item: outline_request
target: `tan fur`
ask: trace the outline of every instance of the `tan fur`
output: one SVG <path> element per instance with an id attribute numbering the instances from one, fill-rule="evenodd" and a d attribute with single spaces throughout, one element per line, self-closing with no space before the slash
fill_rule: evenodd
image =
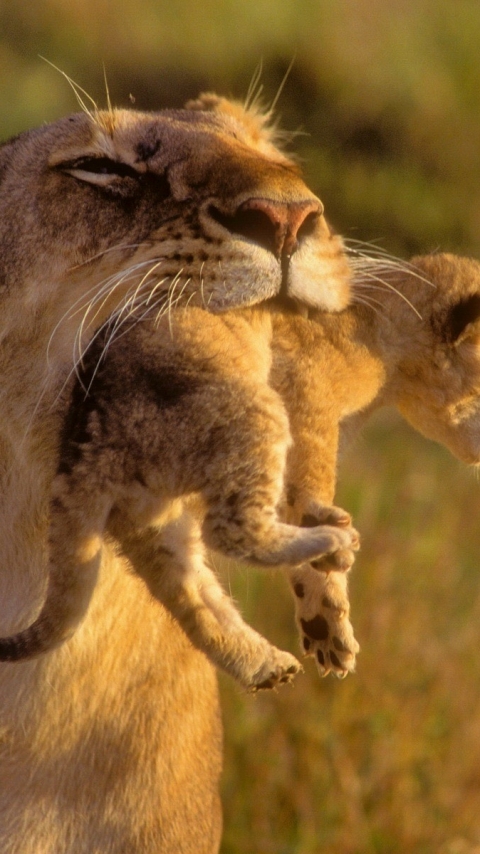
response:
<path id="1" fill-rule="evenodd" d="M 122 111 L 73 116 L 21 136 L 0 148 L 0 359 L 2 398 L 0 433 L 1 556 L 0 590 L 2 635 L 28 625 L 44 599 L 48 500 L 55 471 L 58 436 L 62 420 L 62 392 L 94 333 L 105 324 L 117 337 L 130 317 L 152 309 L 169 314 L 180 302 L 220 311 L 282 294 L 336 310 L 348 300 L 348 279 L 341 241 L 330 234 L 317 199 L 308 191 L 291 161 L 275 147 L 271 133 L 255 115 L 217 103 L 199 104 L 192 110 L 146 114 Z M 3 854 L 132 854 L 212 854 L 218 849 L 221 823 L 217 788 L 221 761 L 221 731 L 214 671 L 207 659 L 190 645 L 180 627 L 126 570 L 127 563 L 107 544 L 103 549 L 100 577 L 87 618 L 70 642 L 46 657 L 0 668 L 0 848 Z M 291 225 L 303 210 L 308 214 L 294 242 Z"/>
<path id="2" fill-rule="evenodd" d="M 193 309 L 177 312 L 170 322 L 171 340 L 161 327 L 144 322 L 132 327 L 104 353 L 101 340 L 78 380 L 65 429 L 58 473 L 53 489 L 49 593 L 39 618 L 29 630 L 0 642 L 0 655 L 13 659 L 39 654 L 64 640 L 84 616 L 96 578 L 100 539 L 88 556 L 82 552 L 109 527 L 154 594 L 180 622 L 193 643 L 247 687 L 271 687 L 297 671 L 293 659 L 273 648 L 244 624 L 205 563 L 200 522 L 208 545 L 232 556 L 261 564 L 300 563 L 304 549 L 311 549 L 310 559 L 335 550 L 327 526 L 303 531 L 277 523 L 275 513 L 283 488 L 283 469 L 289 437 L 282 404 L 267 385 L 273 351 L 273 379 L 289 410 L 294 442 L 290 454 L 287 492 L 294 517 L 305 525 L 326 521 L 349 524 L 349 517 L 327 503 L 333 500 L 339 429 L 342 420 L 372 403 L 392 371 L 396 375 L 394 402 L 408 413 L 423 405 L 422 416 L 410 415 L 428 434 L 446 440 L 443 402 L 435 408 L 439 380 L 425 384 L 436 391 L 430 401 L 422 383 L 416 395 L 399 370 L 399 358 L 411 350 L 409 315 L 433 329 L 445 347 L 459 347 L 470 337 L 462 306 L 448 310 L 442 301 L 440 313 L 427 275 L 410 271 L 418 291 L 403 297 L 403 307 L 389 320 L 405 339 L 388 329 L 387 347 L 377 350 L 383 329 L 375 330 L 372 310 L 352 309 L 332 318 L 317 314 L 310 319 L 258 310 L 216 318 Z M 325 559 L 290 571 L 304 651 L 315 656 L 322 676 L 331 670 L 342 676 L 354 667 L 358 646 L 349 623 L 346 579 Z M 205 504 L 201 515 L 180 504 L 174 517 L 164 511 L 179 492 L 183 495 L 201 491 Z M 350 530 L 337 530 L 337 546 L 346 549 L 344 565 L 337 559 L 335 568 L 348 570 L 352 562 Z M 391 281 L 382 296 L 387 310 L 401 299 Z M 420 349 L 432 371 L 437 357 L 424 339 Z M 453 432 L 455 450 L 466 442 L 456 423 L 465 423 L 457 415 Z M 397 284 L 408 290 L 408 271 Z M 475 391 L 469 405 L 476 417 Z M 415 354 L 412 373 L 420 373 Z M 455 398 L 455 413 L 465 401 Z M 447 331 L 457 316 L 455 333 Z M 418 259 L 419 270 L 430 262 Z M 388 311 L 380 316 L 388 327 Z"/>
<path id="3" fill-rule="evenodd" d="M 377 261 L 365 259 L 361 266 L 355 288 L 362 299 L 362 287 L 385 276 L 385 288 L 375 290 L 375 306 L 357 305 L 336 316 L 313 312 L 309 320 L 275 315 L 273 332 L 274 352 L 273 384 L 288 406 L 292 433 L 300 438 L 290 451 L 288 478 L 293 485 L 291 518 L 298 519 L 305 513 L 315 514 L 315 504 L 330 504 L 334 498 L 339 425 L 345 442 L 369 413 L 382 404 L 394 405 L 419 432 L 446 445 L 458 458 L 470 464 L 480 464 L 480 262 L 443 254 L 414 258 L 410 266 L 400 271 L 397 263 L 381 270 Z M 319 572 L 307 566 L 289 572 L 296 603 L 296 616 L 306 654 L 315 655 L 321 676 L 331 671 L 342 677 L 354 668 L 358 648 L 350 622 L 346 575 L 339 572 Z"/>
<path id="4" fill-rule="evenodd" d="M 217 317 L 192 307 L 177 310 L 170 318 L 133 320 L 106 349 L 103 334 L 87 352 L 72 393 L 62 434 L 59 463 L 52 488 L 49 538 L 49 581 L 46 602 L 34 624 L 14 637 L 0 639 L 0 659 L 16 661 L 47 652 L 69 638 L 86 613 L 97 578 L 103 536 L 109 530 L 155 596 L 180 622 L 191 641 L 247 688 L 272 688 L 276 683 L 289 681 L 300 666 L 293 657 L 272 647 L 245 625 L 206 564 L 203 544 L 231 557 L 264 566 L 297 565 L 340 552 L 343 563 L 351 564 L 358 537 L 344 514 L 343 527 L 332 527 L 341 510 L 325 506 L 321 512 L 332 524 L 298 527 L 280 522 L 276 513 L 284 492 L 284 475 L 290 432 L 282 399 L 267 385 L 271 367 L 271 316 L 268 310 L 243 310 Z M 189 499 L 197 494 L 203 499 L 191 509 Z"/>

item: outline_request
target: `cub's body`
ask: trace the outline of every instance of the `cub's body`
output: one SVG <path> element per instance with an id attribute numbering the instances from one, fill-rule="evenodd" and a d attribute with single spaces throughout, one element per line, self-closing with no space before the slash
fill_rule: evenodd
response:
<path id="1" fill-rule="evenodd" d="M 300 528 L 280 521 L 277 512 L 283 499 L 286 458 L 291 439 L 285 408 L 279 395 L 270 387 L 272 317 L 268 310 L 250 310 L 215 317 L 198 308 L 179 309 L 170 317 L 149 317 L 128 323 L 110 342 L 107 328 L 86 353 L 73 388 L 62 433 L 59 462 L 52 489 L 49 558 L 50 574 L 46 602 L 36 622 L 21 634 L 0 641 L 0 657 L 13 661 L 47 652 L 70 636 L 85 614 L 96 582 L 104 534 L 110 532 L 154 594 L 181 624 L 193 643 L 248 688 L 271 687 L 279 681 L 288 681 L 299 668 L 295 658 L 272 647 L 243 622 L 206 563 L 205 545 L 232 557 L 263 566 L 297 565 L 338 552 L 351 563 L 357 535 L 349 526 L 349 517 L 336 508 L 314 505 L 315 495 L 311 496 L 310 516 L 318 525 Z M 344 528 L 331 527 L 338 517 Z M 322 517 L 330 519 L 331 525 L 321 525 Z"/>
<path id="2" fill-rule="evenodd" d="M 292 434 L 300 438 L 289 450 L 286 481 L 292 501 L 292 521 L 308 511 L 312 495 L 320 505 L 333 503 L 335 489 L 337 452 L 351 440 L 365 419 L 381 405 L 394 405 L 412 426 L 429 438 L 444 444 L 455 456 L 469 464 L 480 464 L 480 262 L 442 253 L 414 258 L 403 266 L 362 258 L 353 288 L 361 303 L 335 316 L 313 311 L 307 319 L 276 314 L 273 321 L 273 362 L 271 383 L 286 403 Z M 332 671 L 341 677 L 354 668 L 358 648 L 349 619 L 350 607 L 347 592 L 348 573 L 318 571 L 307 565 L 289 572 L 296 604 L 296 614 L 304 651 L 315 658 L 321 676 Z M 362 303 L 372 278 L 377 288 L 383 277 L 386 283 L 376 294 L 374 307 Z M 311 450 L 305 455 L 306 442 Z"/>
<path id="3" fill-rule="evenodd" d="M 453 408 L 444 410 L 437 366 L 456 357 L 454 372 L 473 336 L 477 295 L 468 296 L 468 261 L 443 259 L 450 272 L 456 262 L 459 293 L 444 296 L 458 302 L 437 312 L 435 287 L 427 278 L 439 260 L 426 257 L 397 277 L 402 290 L 384 297 L 384 328 L 370 309 L 357 307 L 335 317 L 318 313 L 306 318 L 269 309 L 245 310 L 218 318 L 196 309 L 181 310 L 163 324 L 144 320 L 127 328 L 107 348 L 101 336 L 86 359 L 75 388 L 64 430 L 58 473 L 54 482 L 50 542 L 50 585 L 44 607 L 35 625 L 18 636 L 0 641 L 0 654 L 13 659 L 43 652 L 69 635 L 85 612 L 95 582 L 102 534 L 109 529 L 154 594 L 181 623 L 193 643 L 247 687 L 271 687 L 278 681 L 287 681 L 296 670 L 295 660 L 273 648 L 244 623 L 205 562 L 204 543 L 228 555 L 262 565 L 289 565 L 303 650 L 314 655 L 322 675 L 332 670 L 342 676 L 353 669 L 358 648 L 350 623 L 345 574 L 329 570 L 350 568 L 355 542 L 348 515 L 333 507 L 340 424 L 383 398 L 396 404 L 427 434 L 448 440 L 447 423 L 454 452 L 465 447 L 469 435 L 459 414 L 464 408 L 469 426 L 476 413 L 475 377 L 464 379 L 473 396 L 468 405 L 453 396 Z M 418 342 L 414 376 L 421 373 L 421 356 L 427 356 L 423 368 L 434 394 L 420 393 L 405 367 Z M 303 530 L 277 520 L 281 501 L 292 521 L 303 524 Z M 427 330 L 443 324 L 444 348 Z M 188 502 L 200 494 L 204 507 Z M 317 525 L 327 520 L 345 529 Z M 425 315 L 431 320 L 425 330 L 420 319 Z M 289 450 L 286 487 L 283 479 Z"/>

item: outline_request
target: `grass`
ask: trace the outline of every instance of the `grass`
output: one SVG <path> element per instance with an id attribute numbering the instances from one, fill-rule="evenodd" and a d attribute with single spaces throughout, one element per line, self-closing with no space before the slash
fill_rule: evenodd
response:
<path id="1" fill-rule="evenodd" d="M 477 664 L 480 641 L 480 590 L 477 567 L 480 539 L 476 510 L 479 490 L 476 478 L 443 450 L 417 435 L 387 411 L 375 420 L 343 464 L 339 502 L 353 511 L 363 538 L 363 548 L 351 577 L 352 617 L 362 649 L 356 673 L 341 683 L 332 677 L 320 681 L 310 660 L 295 685 L 270 696 L 246 697 L 226 678 L 221 680 L 226 734 L 226 768 L 223 785 L 226 826 L 222 854 L 476 854 L 480 851 L 480 671 Z M 289 595 L 282 578 L 230 567 L 227 578 L 248 619 L 272 641 L 295 652 L 297 645 Z"/>

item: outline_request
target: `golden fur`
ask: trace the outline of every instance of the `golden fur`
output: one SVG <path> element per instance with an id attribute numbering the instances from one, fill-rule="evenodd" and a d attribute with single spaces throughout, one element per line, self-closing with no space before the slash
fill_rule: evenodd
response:
<path id="1" fill-rule="evenodd" d="M 73 116 L 22 135 L 0 148 L 0 262 L 2 407 L 0 429 L 1 472 L 0 587 L 2 635 L 29 624 L 44 598 L 48 508 L 62 418 L 62 393 L 93 336 L 108 323 L 111 335 L 121 335 L 123 324 L 151 309 L 167 316 L 178 304 L 205 306 L 216 312 L 280 295 L 336 310 L 345 306 L 349 291 L 341 241 L 331 234 L 321 214 L 321 205 L 302 182 L 297 168 L 276 146 L 264 118 L 209 95 L 186 110 L 144 114 L 126 110 Z M 103 550 L 100 577 L 87 618 L 69 643 L 45 657 L 0 668 L 0 849 L 3 854 L 116 854 L 138 852 L 145 854 L 211 854 L 218 849 L 221 823 L 218 789 L 221 760 L 221 729 L 214 669 L 204 656 L 191 646 L 178 624 L 151 598 L 140 579 L 126 571 L 127 564 L 108 543 Z"/>
<path id="2" fill-rule="evenodd" d="M 445 445 L 457 457 L 469 464 L 480 464 L 480 262 L 445 254 L 416 257 L 403 269 L 398 265 L 360 258 L 355 290 L 360 303 L 336 316 L 312 311 L 310 318 L 274 316 L 274 361 L 272 383 L 286 403 L 293 435 L 301 438 L 290 450 L 288 479 L 292 485 L 293 519 L 299 519 L 305 513 L 315 513 L 312 497 L 320 504 L 330 504 L 334 498 L 339 427 L 343 445 L 372 411 L 382 405 L 393 405 L 420 433 Z M 321 676 L 331 671 L 342 677 L 354 668 L 358 648 L 349 619 L 347 575 L 340 572 L 318 572 L 307 565 L 289 572 L 296 605 L 297 621 L 305 654 L 314 655 Z M 375 303 L 370 307 L 363 302 L 373 281 L 378 285 L 379 277 L 385 279 L 385 288 L 375 291 Z M 302 449 L 308 440 L 311 448 L 307 456 Z M 303 384 L 292 379 L 297 375 L 303 376 Z"/>
<path id="3" fill-rule="evenodd" d="M 0 436 L 2 489 L 1 570 L 2 634 L 29 624 L 44 598 L 48 504 L 63 413 L 59 402 L 63 388 L 93 334 L 113 312 L 115 328 L 158 298 L 158 309 L 173 307 L 177 299 L 218 310 L 271 297 L 280 291 L 314 303 L 317 289 L 326 308 L 340 308 L 347 298 L 336 291 L 342 252 L 319 215 L 319 207 L 260 120 L 213 100 L 213 115 L 201 110 L 144 115 L 128 112 L 73 117 L 22 136 L 0 149 L 0 248 L 2 410 Z M 113 549 L 107 543 L 89 614 L 72 639 L 48 656 L 0 668 L 0 849 L 3 854 L 188 854 L 213 854 L 218 850 L 221 828 L 218 782 L 221 765 L 221 729 L 214 669 Z M 319 370 L 336 365 L 339 402 L 325 398 L 328 419 L 393 401 L 419 427 L 471 462 L 478 460 L 478 328 L 479 264 L 441 256 L 421 262 L 437 289 L 407 275 L 397 278 L 424 316 L 422 321 L 385 291 L 383 316 L 356 307 L 335 320 L 315 318 L 320 334 L 305 361 L 306 395 L 315 396 Z M 249 204 L 266 196 L 279 205 L 312 204 L 302 244 L 283 272 L 274 252 L 234 230 L 245 227 L 245 210 L 250 231 L 264 214 L 268 244 L 276 250 L 278 233 L 264 207 Z M 345 626 L 348 602 L 335 588 L 346 576 L 311 570 L 311 594 L 296 598 L 307 620 L 310 606 L 328 622 L 330 640 Z M 134 171 L 148 170 L 160 177 L 155 191 L 150 176 L 139 196 Z M 331 616 L 324 603 L 325 588 L 338 611 Z M 174 197 L 163 198 L 166 172 Z M 321 639 L 313 638 L 315 651 L 323 651 Z M 353 389 L 356 400 L 340 404 Z M 302 318 L 290 319 L 304 331 Z M 288 365 L 290 348 L 282 348 Z"/>
<path id="4" fill-rule="evenodd" d="M 270 646 L 243 622 L 206 563 L 203 544 L 233 558 L 263 566 L 297 565 L 329 556 L 348 569 L 358 541 L 347 514 L 333 507 L 308 506 L 313 525 L 300 527 L 279 522 L 277 511 L 283 496 L 286 457 L 291 438 L 283 401 L 268 385 L 272 359 L 272 315 L 268 309 L 246 309 L 215 316 L 192 307 L 176 310 L 170 318 L 133 320 L 106 349 L 104 332 L 86 353 L 68 405 L 50 506 L 49 553 L 49 581 L 46 602 L 34 624 L 14 637 L 0 639 L 0 659 L 16 661 L 46 652 L 68 639 L 86 613 L 97 578 L 102 542 L 108 531 L 156 596 L 180 623 L 193 643 L 247 688 L 268 688 L 291 679 L 300 666 L 293 657 Z M 308 457 L 311 443 L 307 440 L 297 454 Z M 315 457 L 304 463 L 307 469 L 316 465 Z M 301 429 L 304 420 L 298 412 L 295 419 Z M 297 445 L 305 434 L 291 437 Z"/>

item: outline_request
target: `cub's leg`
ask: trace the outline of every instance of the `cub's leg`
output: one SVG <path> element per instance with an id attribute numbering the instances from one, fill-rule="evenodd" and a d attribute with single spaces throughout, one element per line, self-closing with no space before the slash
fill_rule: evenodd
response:
<path id="1" fill-rule="evenodd" d="M 335 492 L 339 436 L 339 421 L 342 416 L 342 408 L 334 393 L 328 374 L 328 345 L 317 325 L 300 317 L 274 315 L 274 357 L 271 377 L 274 386 L 279 392 L 288 411 L 293 442 L 289 450 L 288 462 L 285 517 L 291 521 L 304 525 L 333 524 L 347 531 L 351 525 L 350 515 L 331 505 Z M 355 550 L 348 548 L 337 552 L 328 559 L 311 562 L 314 569 L 306 567 L 290 573 L 294 594 L 296 614 L 303 648 L 315 656 L 320 673 L 324 676 L 331 670 L 342 676 L 354 668 L 357 646 L 348 617 L 349 611 L 346 573 L 353 564 Z"/>
<path id="2" fill-rule="evenodd" d="M 288 524 L 279 521 L 278 510 L 283 494 L 287 450 L 290 443 L 289 425 L 282 401 L 272 389 L 257 386 L 252 400 L 241 388 L 233 389 L 237 396 L 230 410 L 234 415 L 234 431 L 231 424 L 224 425 L 222 431 L 217 430 L 215 438 L 218 451 L 209 462 L 208 473 L 202 491 L 207 507 L 203 528 L 204 539 L 208 546 L 232 557 L 261 566 L 296 565 L 340 552 L 347 552 L 358 547 L 358 533 L 350 526 L 343 528 L 334 524 L 317 524 L 313 527 Z"/>
<path id="3" fill-rule="evenodd" d="M 207 565 L 199 524 L 188 512 L 183 512 L 177 519 L 161 528 L 150 527 L 139 530 L 135 523 L 128 525 L 124 515 L 112 514 L 109 529 L 137 572 L 145 581 L 153 596 L 158 599 L 180 624 L 194 646 L 203 651 L 214 664 L 228 673 L 248 690 L 272 688 L 281 683 L 290 682 L 301 669 L 299 662 L 291 655 L 276 648 L 244 622 L 232 601 L 225 593 L 214 573 Z"/>
<path id="4" fill-rule="evenodd" d="M 350 608 L 348 593 L 348 574 L 355 557 L 353 550 L 347 549 L 326 557 L 287 571 L 294 598 L 296 621 L 304 654 L 315 658 L 318 671 L 322 677 L 332 672 L 341 679 L 355 669 L 356 656 L 360 648 L 354 636 L 353 628 L 349 618 Z M 310 514 L 302 513 L 302 524 L 313 524 L 325 520 L 343 527 L 352 526 L 349 514 L 339 508 L 309 501 Z"/>
<path id="5" fill-rule="evenodd" d="M 359 650 L 359 645 L 355 638 L 349 617 L 350 609 L 347 586 L 348 582 L 348 574 L 333 570 L 329 572 L 314 569 L 307 565 L 287 571 L 295 602 L 295 615 L 304 654 L 315 657 L 317 668 L 322 677 L 331 672 L 342 678 L 355 669 L 356 655 Z"/>

